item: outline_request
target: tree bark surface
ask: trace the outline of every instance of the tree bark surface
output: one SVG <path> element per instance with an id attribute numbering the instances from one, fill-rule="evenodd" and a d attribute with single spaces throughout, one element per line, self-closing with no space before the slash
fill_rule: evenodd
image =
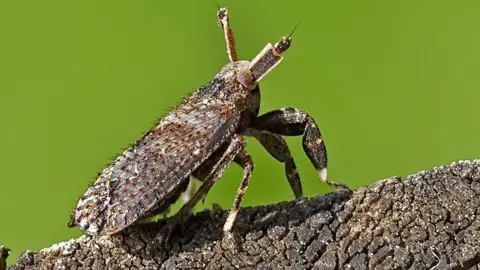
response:
<path id="1" fill-rule="evenodd" d="M 176 230 L 168 242 L 163 245 L 152 245 L 152 239 L 163 226 L 164 222 L 134 226 L 114 237 L 96 237 L 82 236 L 39 251 L 25 251 L 10 269 L 245 269 L 467 269 L 480 263 L 480 160 L 460 161 L 459 162 L 410 175 L 403 182 L 398 176 L 378 181 L 351 194 L 339 191 L 317 197 L 257 207 L 244 208 L 240 211 L 234 227 L 235 241 L 223 239 L 222 227 L 227 214 L 224 210 L 204 211 L 190 217 L 184 225 Z"/>

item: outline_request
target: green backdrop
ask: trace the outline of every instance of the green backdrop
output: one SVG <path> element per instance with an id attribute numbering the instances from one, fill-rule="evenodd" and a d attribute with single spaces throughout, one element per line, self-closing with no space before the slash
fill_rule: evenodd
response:
<path id="1" fill-rule="evenodd" d="M 163 115 L 187 93 L 210 80 L 227 61 L 222 31 L 216 24 L 215 1 L 25 1 L 0 2 L 0 137 L 0 243 L 12 248 L 11 264 L 24 249 L 36 250 L 81 234 L 78 229 L 67 229 L 66 223 L 77 196 L 83 193 L 98 171 L 124 147 L 142 135 L 159 116 Z M 217 1 L 221 5 L 229 6 L 240 58 L 250 60 L 269 42 L 275 42 L 301 21 L 294 35 L 294 42 L 281 65 L 262 81 L 262 112 L 286 106 L 295 106 L 309 112 L 321 127 L 329 153 L 329 173 L 332 180 L 342 181 L 355 188 L 392 175 L 405 175 L 457 160 L 480 158 L 479 93 L 480 34 L 480 1 L 347 1 Z M 267 154 L 256 141 L 250 139 L 248 148 L 256 166 L 243 206 L 269 204 L 294 198 L 283 173 L 283 167 Z M 333 191 L 318 180 L 313 168 L 302 151 L 300 138 L 287 138 L 300 171 L 306 197 Z M 196 208 L 209 208 L 214 201 L 226 208 L 230 207 L 241 176 L 241 170 L 233 165 L 210 193 L 205 204 Z"/>

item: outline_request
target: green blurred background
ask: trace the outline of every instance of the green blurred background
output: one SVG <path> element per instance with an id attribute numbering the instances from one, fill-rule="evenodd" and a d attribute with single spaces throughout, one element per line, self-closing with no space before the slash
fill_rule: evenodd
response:
<path id="1" fill-rule="evenodd" d="M 210 80 L 227 61 L 222 31 L 216 24 L 215 1 L 28 1 L 0 2 L 0 138 L 2 145 L 0 157 L 0 243 L 12 248 L 11 264 L 24 249 L 37 250 L 82 234 L 78 229 L 67 229 L 66 223 L 76 198 L 83 193 L 98 171 L 124 147 L 142 135 L 158 116 L 163 115 L 187 93 Z M 294 36 L 294 44 L 286 54 L 283 63 L 262 81 L 262 112 L 286 106 L 295 106 L 309 112 L 321 127 L 329 153 L 330 179 L 343 181 L 356 188 L 393 175 L 402 176 L 453 161 L 480 157 L 479 93 L 480 34 L 479 1 L 252 1 L 221 1 L 217 3 L 229 7 L 240 59 L 251 59 L 269 42 L 275 42 L 302 20 Z M 243 205 L 248 206 L 274 203 L 294 198 L 283 173 L 283 166 L 268 155 L 255 140 L 250 139 L 248 148 L 257 166 Z M 320 183 L 302 150 L 300 138 L 287 138 L 300 171 L 306 197 L 333 191 Z M 210 193 L 204 207 L 210 208 L 213 201 L 229 209 L 241 177 L 241 170 L 233 165 Z"/>

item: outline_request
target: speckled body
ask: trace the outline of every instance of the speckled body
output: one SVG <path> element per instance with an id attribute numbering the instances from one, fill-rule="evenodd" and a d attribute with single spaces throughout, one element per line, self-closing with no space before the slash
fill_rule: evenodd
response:
<path id="1" fill-rule="evenodd" d="M 175 202 L 188 185 L 191 174 L 235 133 L 240 133 L 248 127 L 257 115 L 260 102 L 260 93 L 257 87 L 252 90 L 245 87 L 235 79 L 239 70 L 249 66 L 249 61 L 238 61 L 224 66 L 211 82 L 196 90 L 134 144 L 127 149 L 99 174 L 98 178 L 79 200 L 71 218 L 70 226 L 78 225 L 82 231 L 90 235 L 108 235 L 118 232 L 135 222 L 155 213 L 162 212 Z"/>
<path id="2" fill-rule="evenodd" d="M 232 206 L 223 228 L 224 233 L 231 237 L 233 225 L 250 180 L 254 166 L 252 159 L 245 149 L 246 143 L 244 136 L 250 136 L 256 138 L 270 155 L 285 165 L 285 175 L 296 198 L 302 197 L 302 188 L 296 166 L 286 142 L 282 136 L 303 136 L 302 144 L 305 153 L 315 168 L 321 181 L 334 187 L 350 190 L 345 184 L 328 180 L 327 175 L 327 152 L 319 127 L 307 112 L 293 107 L 287 107 L 271 111 L 259 116 L 260 96 L 258 82 L 282 61 L 282 55 L 290 46 L 292 41 L 291 34 L 283 37 L 274 45 L 268 43 L 260 53 L 250 61 L 238 61 L 233 34 L 229 24 L 227 8 L 219 8 L 217 15 L 218 21 L 224 32 L 230 63 L 224 66 L 211 82 L 196 90 L 164 118 L 99 174 L 98 178 L 79 200 L 72 214 L 68 225 L 72 227 L 77 225 L 88 235 L 110 235 L 118 232 L 140 220 L 168 209 L 188 187 L 191 175 L 204 182 L 192 196 L 187 192 L 185 203 L 175 216 L 158 234 L 157 240 L 161 242 L 168 239 L 174 227 L 188 215 L 197 203 L 207 195 L 210 189 L 219 179 L 229 164 L 235 163 L 243 168 L 243 175 Z"/>

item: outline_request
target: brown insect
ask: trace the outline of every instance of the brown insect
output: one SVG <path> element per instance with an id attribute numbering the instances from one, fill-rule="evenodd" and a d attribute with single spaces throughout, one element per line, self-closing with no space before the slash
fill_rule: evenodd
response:
<path id="1" fill-rule="evenodd" d="M 181 221 L 206 194 L 221 176 L 229 164 L 233 162 L 241 166 L 244 172 L 242 180 L 224 227 L 225 234 L 230 233 L 254 167 L 251 157 L 245 149 L 246 143 L 243 136 L 254 136 L 272 156 L 285 165 L 286 176 L 296 198 L 302 197 L 302 188 L 295 164 L 288 147 L 282 136 L 303 136 L 303 149 L 318 173 L 320 180 L 330 185 L 349 190 L 344 184 L 327 180 L 327 153 L 319 128 L 312 117 L 304 111 L 290 107 L 275 110 L 259 116 L 260 98 L 259 81 L 283 60 L 282 54 L 290 47 L 292 40 L 291 35 L 283 37 L 274 45 L 269 44 L 251 61 L 239 61 L 237 57 L 233 33 L 229 25 L 227 8 L 220 8 L 217 14 L 219 24 L 224 31 L 230 63 L 224 66 L 211 82 L 197 89 L 133 145 L 117 158 L 99 174 L 98 178 L 79 200 L 70 219 L 69 226 L 78 225 L 83 232 L 92 235 L 110 235 L 122 230 L 138 221 L 167 210 L 187 188 L 192 176 L 203 182 L 199 189 L 188 200 L 177 214 L 175 219 L 166 226 L 164 235 L 168 237 L 177 222 Z"/>

